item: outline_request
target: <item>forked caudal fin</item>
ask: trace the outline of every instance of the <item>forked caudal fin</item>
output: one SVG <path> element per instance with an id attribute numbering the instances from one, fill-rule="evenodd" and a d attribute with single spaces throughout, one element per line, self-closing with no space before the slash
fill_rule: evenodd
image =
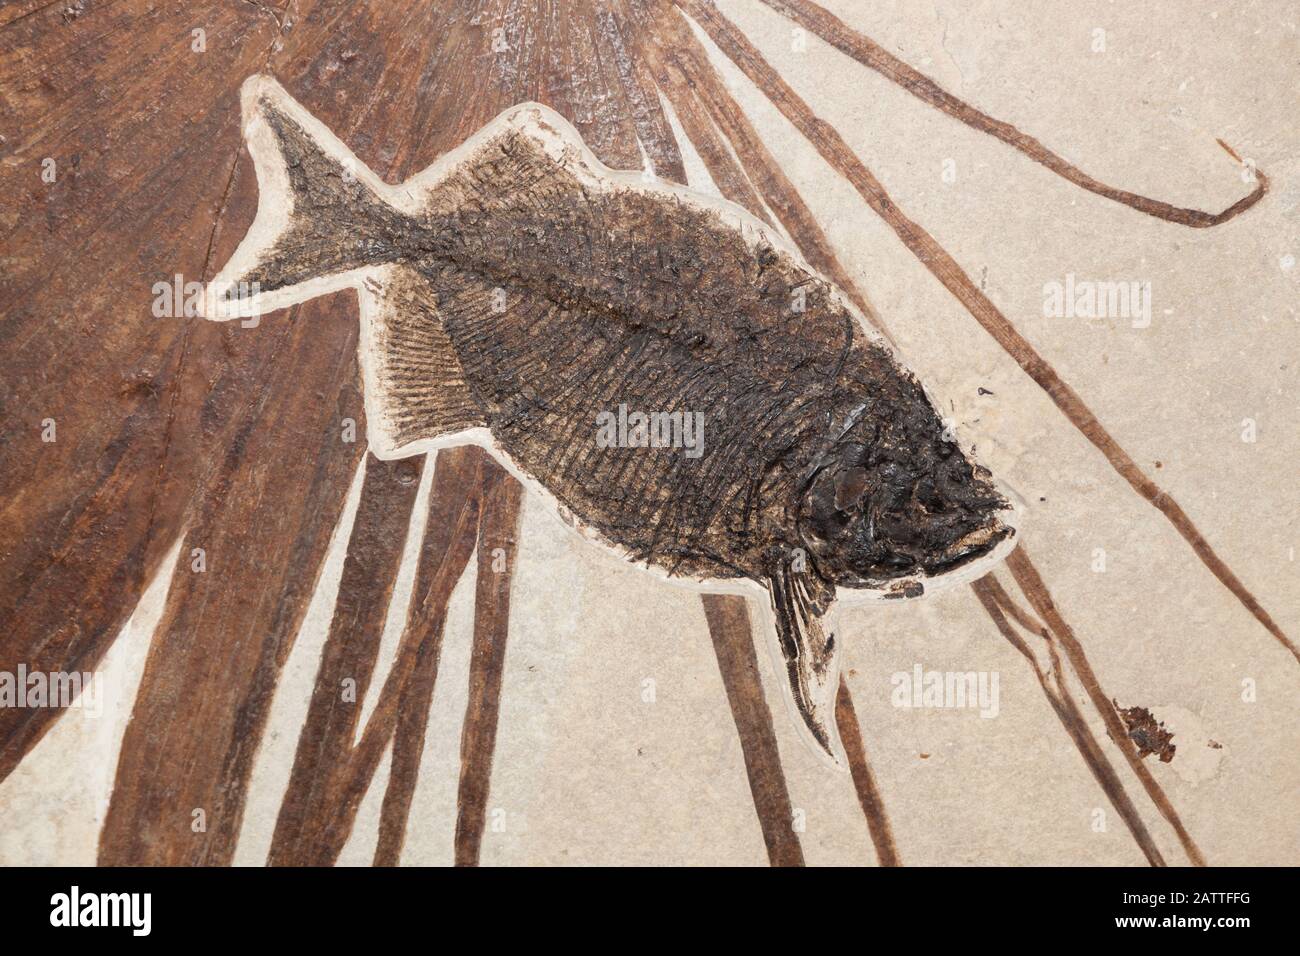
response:
<path id="1" fill-rule="evenodd" d="M 433 307 L 438 296 L 412 267 L 396 264 L 403 256 L 398 246 L 428 197 L 427 189 L 410 180 L 398 186 L 385 183 L 271 77 L 253 75 L 242 87 L 243 133 L 258 178 L 259 202 L 255 220 L 231 259 L 209 283 L 204 296 L 204 316 L 215 321 L 256 316 L 350 287 L 358 291 L 361 323 L 360 356 L 364 374 L 368 446 L 380 458 L 402 457 L 414 441 L 452 434 L 486 424 L 469 396 L 458 359 Z"/>
<path id="2" fill-rule="evenodd" d="M 241 89 L 243 134 L 255 167 L 259 193 L 256 219 L 233 256 L 209 284 L 204 299 L 204 316 L 217 321 L 257 315 L 358 284 L 358 271 L 385 265 L 397 257 L 389 241 L 394 229 L 414 207 L 414 198 L 400 188 L 386 185 L 327 128 L 287 94 L 274 79 L 258 75 L 247 80 Z"/>

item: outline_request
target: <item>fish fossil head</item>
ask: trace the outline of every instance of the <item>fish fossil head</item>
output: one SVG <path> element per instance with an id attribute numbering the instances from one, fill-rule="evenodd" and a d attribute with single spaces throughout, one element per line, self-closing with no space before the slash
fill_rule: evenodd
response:
<path id="1" fill-rule="evenodd" d="M 880 590 L 890 597 L 918 597 L 926 588 L 922 582 L 973 567 L 984 558 L 1007 550 L 1015 533 L 1014 507 L 994 485 L 989 471 L 969 459 L 919 390 L 906 401 L 863 405 L 812 468 L 802 487 L 797 525 L 801 545 L 809 551 L 820 574 L 839 588 Z"/>

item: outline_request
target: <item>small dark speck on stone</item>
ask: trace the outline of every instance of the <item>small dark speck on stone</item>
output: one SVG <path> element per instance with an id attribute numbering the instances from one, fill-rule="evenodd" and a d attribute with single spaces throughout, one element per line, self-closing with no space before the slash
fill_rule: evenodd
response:
<path id="1" fill-rule="evenodd" d="M 995 393 L 981 386 L 977 390 L 978 395 L 994 395 Z"/>

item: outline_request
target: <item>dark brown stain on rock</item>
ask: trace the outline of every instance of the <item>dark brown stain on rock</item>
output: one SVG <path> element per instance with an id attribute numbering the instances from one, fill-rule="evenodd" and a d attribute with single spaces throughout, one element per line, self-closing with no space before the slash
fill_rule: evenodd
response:
<path id="1" fill-rule="evenodd" d="M 1176 747 L 1173 743 L 1173 734 L 1165 728 L 1163 722 L 1158 722 L 1152 713 L 1146 708 L 1139 706 L 1120 708 L 1116 701 L 1112 701 L 1124 722 L 1129 737 L 1137 748 L 1139 757 L 1143 758 L 1154 753 L 1163 762 L 1168 763 L 1175 757 Z"/>

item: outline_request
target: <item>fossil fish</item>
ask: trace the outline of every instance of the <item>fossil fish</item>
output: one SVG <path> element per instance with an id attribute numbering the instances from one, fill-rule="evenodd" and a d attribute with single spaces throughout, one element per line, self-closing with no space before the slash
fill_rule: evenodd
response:
<path id="1" fill-rule="evenodd" d="M 397 186 L 384 183 L 272 79 L 255 75 L 243 87 L 244 132 L 259 184 L 259 207 L 251 230 L 205 292 L 204 314 L 213 320 L 256 315 L 347 287 L 359 293 L 368 445 L 382 459 L 468 442 L 482 444 L 570 524 L 642 567 L 716 591 L 764 590 L 772 615 L 770 629 L 799 725 L 814 748 L 843 765 L 833 712 L 838 683 L 838 642 L 826 618 L 838 594 L 881 598 L 916 597 L 942 582 L 971 579 L 1013 547 L 1017 511 L 947 430 L 921 385 L 839 291 L 768 227 L 735 205 L 601 164 L 564 118 L 533 102 L 511 108 L 437 163 Z"/>

